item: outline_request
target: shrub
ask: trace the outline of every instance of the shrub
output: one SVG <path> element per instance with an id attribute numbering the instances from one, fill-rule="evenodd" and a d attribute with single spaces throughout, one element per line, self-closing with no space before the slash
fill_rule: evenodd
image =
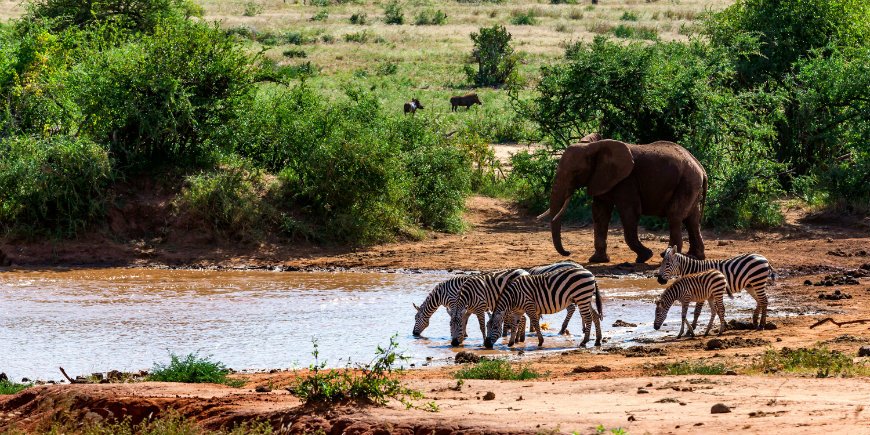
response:
<path id="1" fill-rule="evenodd" d="M 387 24 L 400 25 L 404 23 L 404 14 L 401 6 L 398 0 L 392 0 L 385 5 L 384 22 Z"/>
<path id="2" fill-rule="evenodd" d="M 21 391 L 30 387 L 32 384 L 24 384 L 12 382 L 8 380 L 4 379 L 0 381 L 0 395 L 9 395 L 16 394 Z"/>
<path id="3" fill-rule="evenodd" d="M 347 42 L 353 42 L 362 44 L 368 42 L 371 38 L 373 34 L 367 30 L 362 31 L 353 33 L 349 33 L 344 35 L 344 40 Z"/>
<path id="4" fill-rule="evenodd" d="M 351 15 L 350 19 L 350 23 L 352 24 L 361 25 L 365 25 L 367 22 L 367 14 L 363 12 L 356 12 Z"/>
<path id="5" fill-rule="evenodd" d="M 290 58 L 306 58 L 307 54 L 304 50 L 300 49 L 288 49 L 283 51 L 283 56 Z"/>
<path id="6" fill-rule="evenodd" d="M 466 65 L 466 74 L 471 82 L 478 86 L 497 86 L 504 85 L 514 75 L 518 57 L 510 43 L 511 35 L 504 26 L 496 25 L 488 28 L 481 28 L 478 33 L 472 33 L 470 36 L 474 44 L 471 56 L 472 61 L 478 64 L 477 71 Z"/>
<path id="7" fill-rule="evenodd" d="M 391 399 L 397 400 L 409 407 L 414 406 L 410 399 L 419 399 L 423 397 L 422 393 L 404 386 L 396 376 L 403 369 L 394 367 L 398 362 L 408 359 L 398 351 L 398 343 L 394 335 L 386 348 L 378 346 L 374 359 L 370 363 L 353 368 L 349 366 L 343 369 L 334 369 L 326 370 L 326 362 L 320 362 L 317 340 L 313 340 L 313 352 L 314 362 L 310 365 L 307 375 L 296 377 L 296 384 L 289 389 L 291 393 L 299 397 L 307 404 L 327 404 L 349 402 L 355 402 L 383 406 Z"/>
<path id="8" fill-rule="evenodd" d="M 778 351 L 771 348 L 767 349 L 759 360 L 754 361 L 753 368 L 766 373 L 773 373 L 781 371 L 810 374 L 815 374 L 817 377 L 867 375 L 870 371 L 866 365 L 855 363 L 852 357 L 835 350 L 830 350 L 822 344 L 817 344 L 810 348 L 800 348 L 796 349 L 784 348 Z"/>
<path id="9" fill-rule="evenodd" d="M 638 21 L 638 16 L 636 12 L 630 11 L 625 11 L 621 17 L 620 16 L 620 20 L 625 21 Z"/>
<path id="10" fill-rule="evenodd" d="M 553 4 L 576 4 L 579 2 L 576 0 L 550 0 L 550 3 Z"/>
<path id="11" fill-rule="evenodd" d="M 263 6 L 258 3 L 253 1 L 250 1 L 245 3 L 243 12 L 243 16 L 252 17 L 261 14 L 264 10 Z"/>
<path id="12" fill-rule="evenodd" d="M 236 425 L 232 429 L 212 430 L 205 430 L 193 419 L 186 418 L 177 411 L 171 410 L 161 413 L 157 416 L 150 415 L 135 424 L 129 415 L 122 419 L 102 419 L 90 420 L 83 422 L 77 419 L 64 419 L 60 422 L 55 422 L 47 433 L 54 434 L 68 434 L 77 433 L 91 435 L 131 435 L 135 434 L 148 435 L 271 435 L 276 434 L 269 423 L 258 421 Z"/>
<path id="13" fill-rule="evenodd" d="M 542 376 L 541 374 L 528 367 L 519 367 L 517 370 L 512 367 L 511 363 L 505 360 L 496 359 L 492 360 L 483 360 L 470 367 L 466 367 L 461 369 L 454 374 L 454 377 L 458 379 L 474 379 L 497 380 L 521 380 L 536 379 Z"/>
<path id="14" fill-rule="evenodd" d="M 725 374 L 726 368 L 722 363 L 716 363 L 708 364 L 700 361 L 681 361 L 679 362 L 663 364 L 661 367 L 667 375 L 688 375 L 692 374 L 707 375 L 721 375 Z"/>
<path id="15" fill-rule="evenodd" d="M 512 16 L 510 22 L 515 25 L 535 25 L 537 22 L 535 11 L 531 10 L 523 11 L 516 10 L 512 11 Z"/>
<path id="16" fill-rule="evenodd" d="M 16 137 L 0 142 L 0 220 L 4 228 L 36 233 L 47 232 L 65 236 L 74 235 L 96 219 L 103 216 L 107 195 L 106 189 L 111 178 L 111 165 L 106 151 L 86 139 L 61 136 L 44 138 Z"/>
<path id="17" fill-rule="evenodd" d="M 164 382 L 193 383 L 208 383 L 223 384 L 240 387 L 243 382 L 226 378 L 230 371 L 220 362 L 212 361 L 207 357 L 201 357 L 197 354 L 191 353 L 184 357 L 170 353 L 170 362 L 167 364 L 155 363 L 148 378 L 149 381 Z"/>
<path id="18" fill-rule="evenodd" d="M 288 31 L 284 36 L 284 40 L 289 44 L 298 45 L 309 44 L 315 42 L 316 40 L 315 38 L 302 32 L 296 31 Z"/>
<path id="19" fill-rule="evenodd" d="M 329 14 L 327 9 L 322 9 L 319 11 L 309 19 L 312 21 L 324 21 L 328 18 Z"/>
<path id="20" fill-rule="evenodd" d="M 177 17 L 184 18 L 194 15 L 201 14 L 201 8 L 188 0 L 110 0 L 106 1 L 88 0 L 29 0 L 26 7 L 25 19 L 30 20 L 44 19 L 56 30 L 62 30 L 68 28 L 81 28 L 96 24 L 110 23 L 132 31 L 151 32 L 164 20 Z"/>
<path id="21" fill-rule="evenodd" d="M 652 40 L 658 39 L 658 35 L 655 29 L 644 27 L 634 27 L 621 24 L 611 30 L 614 36 L 621 38 L 635 39 Z"/>
<path id="22" fill-rule="evenodd" d="M 426 147 L 420 147 L 410 151 L 406 158 L 407 170 L 413 181 L 409 193 L 415 204 L 415 220 L 427 227 L 446 232 L 459 232 L 465 228 L 461 215 L 465 208 L 465 199 L 471 188 L 470 181 L 469 160 L 455 147 L 444 145 L 434 145 Z"/>
<path id="23" fill-rule="evenodd" d="M 398 70 L 398 63 L 389 61 L 387 61 L 379 64 L 377 68 L 377 74 L 383 76 L 395 75 Z"/>
<path id="24" fill-rule="evenodd" d="M 419 12 L 415 18 L 415 25 L 441 25 L 447 22 L 447 15 L 441 10 L 426 9 Z"/>

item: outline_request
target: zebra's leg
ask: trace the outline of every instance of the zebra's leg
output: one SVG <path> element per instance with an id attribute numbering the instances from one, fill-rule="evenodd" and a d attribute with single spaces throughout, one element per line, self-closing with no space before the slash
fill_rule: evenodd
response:
<path id="1" fill-rule="evenodd" d="M 766 326 L 766 320 L 768 304 L 768 298 L 763 287 L 757 293 L 756 301 L 757 301 L 756 311 L 760 312 L 761 316 L 760 323 L 756 326 L 756 330 L 764 330 Z M 753 317 L 753 324 L 755 324 L 755 318 L 756 316 L 754 312 Z"/>
<path id="2" fill-rule="evenodd" d="M 594 323 L 596 330 L 596 337 L 595 346 L 600 348 L 602 341 L 602 333 L 600 320 L 600 314 L 596 311 L 594 309 L 590 309 L 592 315 L 592 319 Z"/>
<path id="3" fill-rule="evenodd" d="M 521 325 L 517 328 L 518 332 L 519 341 L 524 343 L 526 338 L 526 317 L 525 313 L 521 313 L 518 324 Z M 531 328 L 531 324 L 529 327 Z"/>
<path id="4" fill-rule="evenodd" d="M 690 326 L 688 322 L 687 318 L 689 303 L 687 302 L 682 304 L 681 313 L 681 327 L 680 331 L 677 336 L 677 338 L 682 337 L 686 326 Z M 690 336 L 694 336 L 693 332 L 690 327 L 686 333 L 687 337 Z"/>
<path id="5" fill-rule="evenodd" d="M 487 337 L 486 332 L 486 324 L 485 311 L 480 311 L 475 313 L 478 319 L 480 329 L 481 329 L 482 338 L 484 339 Z"/>
<path id="6" fill-rule="evenodd" d="M 571 304 L 567 309 L 567 314 L 564 320 L 561 328 L 559 332 L 560 335 L 571 335 L 567 328 L 576 308 L 576 304 Z"/>
<path id="7" fill-rule="evenodd" d="M 467 329 L 468 320 L 473 313 L 467 310 L 463 317 L 461 332 L 461 336 L 460 341 L 464 341 L 464 339 L 468 338 Z"/>
<path id="8" fill-rule="evenodd" d="M 532 326 L 537 332 L 538 339 L 539 341 L 538 346 L 541 347 L 543 346 L 544 340 L 539 323 L 539 317 L 537 313 L 529 313 L 530 322 Z"/>
<path id="9" fill-rule="evenodd" d="M 705 337 L 708 336 L 714 322 L 716 316 L 719 310 L 718 303 L 715 296 L 711 296 L 708 301 L 709 303 L 711 314 L 709 322 L 704 334 Z M 696 312 L 697 314 L 697 309 L 698 305 L 703 306 L 702 302 L 696 303 Z M 697 321 L 697 316 L 694 320 Z M 721 301 L 721 295 L 719 299 Z"/>
<path id="10" fill-rule="evenodd" d="M 717 301 L 718 303 L 717 312 L 719 316 L 720 320 L 720 327 L 718 335 L 722 335 L 726 328 L 726 323 L 724 317 L 725 313 L 724 302 L 723 298 L 720 296 Z"/>
<path id="11" fill-rule="evenodd" d="M 697 326 L 698 321 L 705 303 L 702 301 L 700 302 L 696 302 L 693 321 L 690 327 L 694 330 Z M 711 310 L 713 310 L 712 305 L 711 306 Z"/>
<path id="12" fill-rule="evenodd" d="M 580 344 L 580 347 L 585 347 L 590 337 L 591 328 L 593 320 L 593 313 L 594 311 L 591 306 L 591 301 L 587 305 L 585 309 L 579 309 L 582 321 L 584 337 Z"/>

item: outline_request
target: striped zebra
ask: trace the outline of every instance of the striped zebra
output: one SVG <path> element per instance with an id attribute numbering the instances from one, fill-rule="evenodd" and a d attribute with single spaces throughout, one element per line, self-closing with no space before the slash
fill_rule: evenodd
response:
<path id="1" fill-rule="evenodd" d="M 416 311 L 413 335 L 418 338 L 428 326 L 431 316 L 443 305 L 449 313 L 455 302 L 456 298 L 463 283 L 471 277 L 466 275 L 454 277 L 438 284 L 429 294 L 420 306 L 413 304 Z"/>
<path id="2" fill-rule="evenodd" d="M 729 284 L 727 291 L 730 297 L 744 289 L 756 300 L 756 307 L 753 313 L 753 324 L 758 329 L 763 329 L 766 324 L 768 301 L 766 290 L 769 281 L 773 280 L 773 272 L 767 259 L 760 254 L 744 254 L 724 260 L 697 260 L 677 252 L 677 247 L 673 246 L 666 249 L 657 276 L 659 284 L 664 284 L 671 278 L 713 269 L 720 270 L 726 277 Z M 697 325 L 703 303 L 698 303 L 695 309 L 693 327 Z M 762 322 L 757 322 L 760 313 Z"/>
<path id="3" fill-rule="evenodd" d="M 732 294 L 728 290 L 728 282 L 726 276 L 715 268 L 704 272 L 682 276 L 678 278 L 667 288 L 656 302 L 654 329 L 659 330 L 667 316 L 668 312 L 675 301 L 680 301 L 682 308 L 681 328 L 677 338 L 683 335 L 685 326 L 689 326 L 687 336 L 694 337 L 694 325 L 690 325 L 687 319 L 688 310 L 690 302 L 696 302 L 696 307 L 702 307 L 705 301 L 709 302 L 711 309 L 711 317 L 704 335 L 708 336 L 716 316 L 718 315 L 720 320 L 720 327 L 718 335 L 722 334 L 725 329 L 723 294 L 727 292 L 733 298 Z"/>
<path id="4" fill-rule="evenodd" d="M 528 272 L 522 269 L 508 269 L 482 274 L 469 278 L 462 286 L 450 313 L 451 341 L 452 346 L 459 346 L 466 337 L 467 322 L 472 313 L 477 316 L 482 335 L 486 335 L 485 313 L 492 310 L 499 295 L 513 280 L 522 275 L 528 275 Z"/>
<path id="5" fill-rule="evenodd" d="M 491 349 L 498 338 L 504 322 L 512 315 L 528 315 L 533 329 L 537 332 L 539 346 L 543 346 L 543 335 L 540 328 L 539 321 L 541 315 L 559 312 L 572 304 L 576 305 L 582 317 L 584 336 L 580 346 L 584 348 L 589 339 L 591 326 L 594 321 L 596 329 L 596 346 L 600 346 L 602 338 L 600 320 L 603 316 L 603 306 L 597 283 L 592 273 L 581 267 L 558 270 L 542 275 L 527 275 L 516 278 L 499 298 L 488 323 L 488 332 L 484 345 Z M 508 344 L 513 346 L 519 335 L 516 329 Z M 593 296 L 597 310 L 592 307 Z"/>
<path id="6" fill-rule="evenodd" d="M 538 266 L 527 269 L 530 275 L 540 275 L 567 268 L 582 268 L 584 267 L 575 262 L 567 260 L 547 265 Z M 570 334 L 567 328 L 576 308 L 575 304 L 570 304 L 566 310 L 566 315 L 558 335 L 566 335 Z M 524 316 L 520 318 L 520 322 L 523 329 L 520 330 L 523 339 L 519 341 L 524 341 L 525 335 L 525 318 Z M 508 324 L 511 322 L 505 322 L 506 330 L 511 330 L 516 325 Z M 503 331 L 503 337 L 505 335 Z"/>

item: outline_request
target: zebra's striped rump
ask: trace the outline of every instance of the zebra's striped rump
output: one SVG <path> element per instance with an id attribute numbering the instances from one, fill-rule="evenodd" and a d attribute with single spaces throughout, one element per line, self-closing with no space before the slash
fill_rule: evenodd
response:
<path id="1" fill-rule="evenodd" d="M 580 311 L 584 326 L 584 339 L 580 346 L 584 346 L 588 340 L 592 321 L 596 324 L 596 345 L 600 345 L 601 339 L 600 316 L 602 306 L 597 284 L 592 273 L 582 268 L 567 268 L 542 275 L 527 275 L 516 278 L 499 297 L 489 321 L 485 344 L 486 348 L 492 348 L 494 343 L 498 340 L 503 324 L 510 315 L 528 315 L 532 326 L 537 332 L 539 345 L 543 345 L 543 336 L 540 329 L 539 321 L 541 314 L 552 314 L 565 309 L 574 303 Z M 516 329 L 508 345 L 512 345 L 519 335 Z M 592 304 L 593 297 L 595 298 L 598 312 L 593 309 Z"/>
<path id="2" fill-rule="evenodd" d="M 719 331 L 720 336 L 725 328 L 723 296 L 727 289 L 728 283 L 724 274 L 717 270 L 712 269 L 704 272 L 683 276 L 674 281 L 663 293 L 656 303 L 654 329 L 659 330 L 667 316 L 668 312 L 675 301 L 679 301 L 682 305 L 681 329 L 677 337 L 682 337 L 685 326 L 689 326 L 687 335 L 694 336 L 694 326 L 689 324 L 687 318 L 688 307 L 691 302 L 699 303 L 703 307 L 703 302 L 709 302 L 712 314 L 704 335 L 708 335 L 717 314 L 721 323 Z"/>
<path id="3" fill-rule="evenodd" d="M 485 335 L 485 313 L 492 310 L 501 292 L 515 279 L 529 273 L 522 269 L 507 269 L 478 275 L 470 278 L 463 283 L 460 289 L 454 305 L 450 311 L 451 341 L 452 346 L 459 346 L 466 336 L 466 328 L 468 319 L 473 313 L 477 316 L 482 335 Z"/>
<path id="4" fill-rule="evenodd" d="M 676 245 L 666 249 L 663 255 L 663 259 L 657 275 L 658 281 L 663 284 L 670 278 L 693 274 L 712 269 L 718 270 L 725 275 L 728 282 L 727 292 L 730 296 L 744 289 L 756 300 L 756 307 L 753 313 L 753 323 L 760 330 L 766 322 L 768 299 L 766 288 L 773 279 L 773 272 L 768 260 L 760 254 L 744 254 L 723 260 L 697 260 L 677 252 Z M 700 307 L 696 307 L 695 323 L 700 312 Z M 757 323 L 759 315 L 761 316 L 761 323 Z"/>
<path id="5" fill-rule="evenodd" d="M 449 312 L 453 306 L 462 284 L 471 276 L 458 276 L 440 283 L 431 291 L 424 301 L 421 306 L 413 305 L 416 310 L 413 334 L 416 337 L 420 336 L 424 330 L 428 327 L 431 316 L 443 305 Z"/>

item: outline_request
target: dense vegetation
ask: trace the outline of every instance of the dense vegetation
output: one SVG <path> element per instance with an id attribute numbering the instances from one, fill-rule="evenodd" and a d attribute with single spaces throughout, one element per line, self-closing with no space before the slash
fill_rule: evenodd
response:
<path id="1" fill-rule="evenodd" d="M 14 234 L 71 237 L 90 227 L 102 225 L 118 200 L 117 185 L 149 176 L 178 185 L 170 213 L 190 227 L 203 226 L 224 237 L 252 241 L 268 236 L 318 242 L 371 243 L 420 234 L 420 228 L 459 232 L 464 199 L 471 192 L 510 197 L 536 212 L 545 208 L 558 151 L 592 130 L 625 141 L 673 140 L 689 148 L 706 166 L 711 182 L 704 223 L 717 227 L 773 226 L 783 221 L 778 201 L 787 196 L 798 197 L 816 206 L 861 213 L 870 211 L 870 68 L 870 6 L 860 0 L 806 0 L 799 2 L 740 1 L 679 33 L 702 32 L 685 43 L 635 36 L 601 22 L 589 22 L 599 36 L 595 41 L 566 44 L 564 57 L 538 71 L 527 65 L 529 56 L 501 23 L 469 34 L 472 47 L 455 69 L 410 67 L 386 58 L 369 67 L 327 79 L 313 61 L 313 44 L 334 44 L 334 35 L 295 28 L 283 33 L 217 25 L 200 19 L 202 8 L 186 0 L 116 0 L 108 1 L 32 0 L 23 16 L 0 26 L 0 231 Z M 343 35 L 346 45 L 392 45 L 369 27 L 374 19 L 393 29 L 408 24 L 444 25 L 447 15 L 430 8 L 415 14 L 411 4 L 386 1 L 376 15 L 358 11 L 342 21 L 361 29 Z M 486 104 L 447 115 L 428 106 L 414 117 L 401 115 L 394 103 L 424 89 L 432 99 L 462 93 L 474 85 Z M 510 171 L 503 170 L 488 144 L 530 140 L 545 144 L 544 150 L 514 155 Z M 547 11 L 533 7 L 504 18 L 531 25 Z M 623 10 L 617 23 L 633 32 L 643 31 L 638 14 Z M 327 1 L 312 8 L 311 23 L 333 20 Z M 583 191 L 568 217 L 589 219 Z M 413 71 L 429 71 L 444 77 L 433 87 Z M 282 61 L 264 50 L 284 45 Z M 572 21 L 595 7 L 571 10 Z M 245 17 L 263 12 L 245 7 Z M 663 16 L 683 14 L 668 9 Z"/>

